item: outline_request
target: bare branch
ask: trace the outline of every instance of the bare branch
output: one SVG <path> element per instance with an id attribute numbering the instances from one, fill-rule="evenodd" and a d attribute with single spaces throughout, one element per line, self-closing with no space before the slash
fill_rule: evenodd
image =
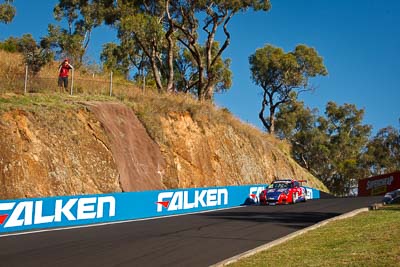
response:
<path id="1" fill-rule="evenodd" d="M 219 50 L 217 54 L 212 61 L 211 66 L 213 66 L 216 62 L 216 61 L 222 54 L 228 46 L 230 43 L 230 34 L 227 29 L 227 25 L 235 13 L 233 11 L 226 20 L 225 20 L 223 28 L 226 36 L 225 42 L 224 43 L 220 50 Z"/>

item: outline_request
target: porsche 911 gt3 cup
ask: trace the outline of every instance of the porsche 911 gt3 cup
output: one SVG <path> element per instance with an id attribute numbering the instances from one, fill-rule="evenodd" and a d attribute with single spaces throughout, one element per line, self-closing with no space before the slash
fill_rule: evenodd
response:
<path id="1" fill-rule="evenodd" d="M 260 193 L 259 198 L 260 205 L 264 205 L 287 204 L 293 204 L 299 202 L 306 202 L 306 188 L 302 187 L 300 183 L 305 181 L 299 181 L 291 179 L 282 179 L 280 180 L 276 180 Z"/>

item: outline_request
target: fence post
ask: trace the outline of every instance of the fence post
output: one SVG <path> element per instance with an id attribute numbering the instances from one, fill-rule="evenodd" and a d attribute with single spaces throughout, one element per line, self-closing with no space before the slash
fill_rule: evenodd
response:
<path id="1" fill-rule="evenodd" d="M 143 75 L 143 93 L 145 93 L 146 82 L 146 78 L 144 74 Z"/>
<path id="2" fill-rule="evenodd" d="M 73 91 L 74 79 L 74 68 L 72 68 L 72 73 L 71 82 L 70 95 L 72 96 L 73 95 Z"/>
<path id="3" fill-rule="evenodd" d="M 28 66 L 26 63 L 25 74 L 24 89 L 24 94 L 28 93 L 27 92 L 27 87 L 28 73 Z"/>
<path id="4" fill-rule="evenodd" d="M 112 96 L 113 82 L 113 73 L 111 70 L 110 77 L 110 96 Z"/>

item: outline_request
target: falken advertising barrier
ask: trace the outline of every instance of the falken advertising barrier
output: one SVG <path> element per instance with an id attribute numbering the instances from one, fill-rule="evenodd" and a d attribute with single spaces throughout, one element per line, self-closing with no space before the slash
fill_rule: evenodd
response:
<path id="1" fill-rule="evenodd" d="M 245 186 L 235 186 L 204 188 L 198 188 L 174 190 L 152 191 L 89 195 L 9 200 L 0 200 L 0 234 L 9 232 L 24 231 L 36 229 L 55 228 L 123 221 L 159 217 L 212 210 L 230 208 L 242 205 L 250 198 L 257 202 L 259 193 L 264 189 L 266 185 L 249 185 Z M 307 189 L 308 198 L 319 198 L 319 191 L 314 189 Z"/>

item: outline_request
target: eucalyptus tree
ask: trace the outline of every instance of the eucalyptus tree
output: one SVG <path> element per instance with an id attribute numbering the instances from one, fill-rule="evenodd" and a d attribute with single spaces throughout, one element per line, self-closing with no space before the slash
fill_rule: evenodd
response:
<path id="1" fill-rule="evenodd" d="M 117 72 L 125 77 L 129 76 L 130 67 L 130 63 L 128 59 L 128 57 L 125 52 L 121 46 L 115 43 L 107 43 L 103 45 L 103 49 L 100 56 L 100 60 L 102 61 L 104 70 L 109 71 Z"/>
<path id="2" fill-rule="evenodd" d="M 65 28 L 51 24 L 48 27 L 48 31 L 47 42 L 51 43 L 52 47 L 56 49 L 59 57 L 71 57 L 77 66 L 81 65 L 90 42 L 93 29 L 100 26 L 103 22 L 106 10 L 104 5 L 100 2 L 95 0 L 59 0 L 59 2 L 54 9 L 54 15 L 57 21 L 61 21 L 65 20 L 67 27 Z"/>
<path id="3" fill-rule="evenodd" d="M 365 171 L 362 177 L 366 177 L 374 175 L 378 175 L 386 173 L 393 172 L 400 169 L 400 133 L 397 129 L 392 126 L 388 126 L 379 130 L 375 136 L 369 141 L 364 152 L 362 156 L 362 160 L 360 168 Z"/>
<path id="4" fill-rule="evenodd" d="M 351 185 L 351 181 L 359 178 L 358 171 L 358 166 L 364 149 L 368 141 L 371 130 L 371 125 L 362 124 L 364 113 L 364 109 L 357 109 L 355 105 L 351 104 L 346 104 L 339 106 L 333 102 L 329 102 L 326 107 L 325 115 L 326 115 L 325 133 L 329 138 L 329 154 L 330 160 L 329 165 L 325 166 L 324 170 L 320 176 L 326 185 L 330 188 L 332 192 L 339 193 L 347 193 Z"/>
<path id="5" fill-rule="evenodd" d="M 128 0 L 117 1 L 99 0 L 106 8 L 107 12 L 104 18 L 106 24 L 113 25 L 118 31 L 118 36 L 121 42 L 121 46 L 126 50 L 126 54 L 130 57 L 132 64 L 139 57 L 141 58 L 139 66 L 149 65 L 156 85 L 159 92 L 166 91 L 173 91 L 174 87 L 174 52 L 175 48 L 174 29 L 170 22 L 169 13 L 169 1 L 153 0 L 136 1 Z M 131 44 L 134 48 L 129 48 Z"/>
<path id="6" fill-rule="evenodd" d="M 42 68 L 44 66 L 51 61 L 54 55 L 48 43 L 44 39 L 39 43 L 35 40 L 31 34 L 25 34 L 20 37 L 10 37 L 2 42 L 0 42 L 0 49 L 13 53 L 17 52 L 22 54 L 24 59 L 24 63 L 28 66 L 28 69 L 32 75 L 36 75 Z"/>
<path id="7" fill-rule="evenodd" d="M 230 60 L 222 60 L 222 55 L 231 42 L 230 33 L 227 26 L 233 16 L 239 12 L 243 12 L 251 8 L 255 10 L 270 10 L 270 0 L 243 0 L 218 1 L 202 0 L 176 1 L 164 0 L 140 1 L 126 0 L 118 1 L 98 0 L 108 7 L 109 15 L 105 17 L 106 23 L 114 25 L 118 28 L 120 37 L 125 36 L 135 39 L 149 60 L 157 86 L 160 91 L 170 91 L 178 85 L 185 85 L 185 89 L 177 89 L 178 91 L 195 92 L 200 100 L 212 99 L 214 92 L 228 89 L 231 82 L 231 73 L 229 69 Z M 217 42 L 215 37 L 219 28 L 222 28 L 224 37 L 222 42 Z M 200 42 L 200 30 L 206 35 L 204 43 Z M 179 77 L 175 77 L 175 71 L 177 72 Z"/>
<path id="8" fill-rule="evenodd" d="M 281 105 L 290 102 L 292 91 L 297 95 L 305 91 L 313 90 L 313 86 L 309 84 L 309 79 L 320 75 L 324 76 L 328 74 L 322 59 L 314 48 L 311 48 L 304 45 L 298 45 L 293 52 L 286 53 L 280 48 L 275 47 L 271 45 L 267 45 L 264 47 L 256 50 L 254 54 L 249 57 L 250 67 L 252 75 L 252 81 L 263 89 L 263 96 L 261 109 L 259 113 L 259 117 L 267 131 L 273 134 L 275 131 L 275 114 Z M 269 111 L 268 116 L 265 115 L 267 106 L 269 107 Z"/>
<path id="9" fill-rule="evenodd" d="M 292 97 L 292 101 L 282 104 L 276 115 L 276 134 L 282 139 L 286 139 L 292 145 L 292 156 L 297 162 L 311 173 L 315 175 L 319 175 L 323 166 L 328 166 L 330 158 L 329 151 L 329 136 L 326 135 L 325 130 L 326 120 L 318 115 L 318 109 L 311 109 L 305 106 L 304 103 L 296 100 L 296 96 L 293 92 Z"/>
<path id="10" fill-rule="evenodd" d="M 126 43 L 130 41 L 134 42 L 146 56 L 150 64 L 154 79 L 157 87 L 160 92 L 166 90 L 162 80 L 162 69 L 164 68 L 163 53 L 165 45 L 165 33 L 162 21 L 164 17 L 164 11 L 163 6 L 159 5 L 159 1 L 148 1 L 150 5 L 145 5 L 146 1 L 141 2 L 144 4 L 137 5 L 136 3 L 124 3 L 122 0 L 121 5 L 122 14 L 118 25 L 118 35 L 121 40 L 125 40 Z"/>
<path id="11" fill-rule="evenodd" d="M 199 89 L 198 85 L 199 79 L 199 74 L 196 61 L 193 56 L 187 48 L 183 48 L 180 54 L 176 57 L 175 64 L 176 71 L 177 73 L 176 80 L 178 91 L 186 92 L 190 92 L 194 95 L 199 96 Z M 213 87 L 213 91 L 218 92 L 222 92 L 227 90 L 231 87 L 232 81 L 232 73 L 230 67 L 231 60 L 227 59 L 223 60 L 220 56 L 215 63 L 212 71 L 213 75 L 209 77 L 207 82 L 209 86 Z M 212 50 L 212 54 L 215 54 L 219 49 L 219 43 L 214 41 L 214 46 Z M 199 47 L 199 49 L 204 56 L 205 48 L 203 47 Z M 205 63 L 206 57 L 201 58 L 202 63 Z"/>
<path id="12" fill-rule="evenodd" d="M 221 64 L 221 56 L 231 42 L 231 35 L 228 29 L 228 25 L 234 15 L 240 12 L 243 12 L 249 9 L 267 11 L 271 8 L 270 0 L 225 0 L 215 1 L 203 0 L 201 1 L 171 1 L 171 14 L 173 26 L 179 30 L 178 40 L 191 54 L 197 69 L 196 73 L 197 79 L 196 89 L 199 100 L 211 100 L 217 87 L 215 85 L 224 83 L 216 82 L 219 77 L 221 71 L 227 74 L 224 70 L 230 63 Z M 224 38 L 219 47 L 215 39 L 218 29 L 222 27 Z M 201 45 L 199 39 L 199 30 L 200 26 L 205 36 L 205 43 Z M 203 23 L 200 23 L 198 17 L 203 17 Z M 224 85 L 222 89 L 227 89 Z"/>
<path id="13" fill-rule="evenodd" d="M 103 50 L 101 54 L 100 58 L 103 63 L 103 69 L 109 70 L 116 71 L 124 76 L 128 80 L 132 75 L 136 80 L 145 79 L 151 72 L 150 64 L 147 56 L 146 55 L 134 39 L 127 38 L 121 40 L 120 44 L 112 43 L 108 43 L 103 46 Z"/>
<path id="14" fill-rule="evenodd" d="M 17 47 L 18 47 L 17 51 L 23 54 L 25 64 L 27 65 L 29 70 L 32 75 L 36 75 L 43 67 L 53 59 L 53 53 L 51 50 L 49 45 L 43 40 L 38 44 L 31 34 L 24 34 L 21 38 L 17 39 Z"/>
<path id="15" fill-rule="evenodd" d="M 6 39 L 2 42 L 0 42 L 0 49 L 5 51 L 13 53 L 17 52 L 21 52 L 18 49 L 18 44 L 19 38 L 17 37 L 10 36 L 10 37 Z"/>
<path id="16" fill-rule="evenodd" d="M 4 3 L 0 3 L 0 23 L 4 23 L 7 24 L 11 23 L 15 16 L 16 12 L 16 8 L 12 5 L 13 1 L 14 0 L 6 0 L 2 2 Z"/>
<path id="17" fill-rule="evenodd" d="M 183 48 L 179 50 L 177 55 L 175 59 L 175 69 L 176 77 L 175 75 L 176 84 L 176 88 L 178 92 L 198 94 L 195 91 L 197 83 L 198 77 L 196 70 L 196 63 L 188 49 Z"/>
<path id="18" fill-rule="evenodd" d="M 333 102 L 326 103 L 325 116 L 319 116 L 317 110 L 312 110 L 304 106 L 304 102 L 298 102 L 292 94 L 292 101 L 282 105 L 276 115 L 276 132 L 281 138 L 285 138 L 291 143 L 292 147 L 293 158 L 301 165 L 322 181 L 333 193 L 341 195 L 347 194 L 352 186 L 352 183 L 363 176 L 362 160 L 371 130 L 371 126 L 362 123 L 364 113 L 364 109 L 357 109 L 353 104 L 345 104 L 340 106 Z"/>

